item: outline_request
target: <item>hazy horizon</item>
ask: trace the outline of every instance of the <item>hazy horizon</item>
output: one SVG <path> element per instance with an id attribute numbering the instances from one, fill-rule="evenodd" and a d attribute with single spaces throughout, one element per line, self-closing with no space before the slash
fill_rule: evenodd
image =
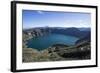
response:
<path id="1" fill-rule="evenodd" d="M 36 28 L 41 27 L 62 27 L 69 28 L 73 27 L 80 28 L 90 28 L 91 22 L 91 14 L 89 13 L 83 13 L 69 12 L 55 12 L 45 11 L 41 11 L 27 10 L 23 10 L 22 17 L 23 21 L 22 19 L 23 25 L 23 29 L 35 28 L 38 27 Z"/>
<path id="2" fill-rule="evenodd" d="M 39 28 L 46 28 L 47 27 L 48 28 L 91 28 L 89 27 L 49 27 L 45 26 L 45 27 L 37 27 L 25 28 L 22 29 L 28 29 Z"/>

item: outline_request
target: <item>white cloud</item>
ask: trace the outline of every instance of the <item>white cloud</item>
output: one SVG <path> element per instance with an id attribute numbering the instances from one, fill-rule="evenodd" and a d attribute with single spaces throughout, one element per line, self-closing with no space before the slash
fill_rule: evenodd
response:
<path id="1" fill-rule="evenodd" d="M 43 14 L 45 12 L 41 11 L 36 11 L 40 14 Z"/>

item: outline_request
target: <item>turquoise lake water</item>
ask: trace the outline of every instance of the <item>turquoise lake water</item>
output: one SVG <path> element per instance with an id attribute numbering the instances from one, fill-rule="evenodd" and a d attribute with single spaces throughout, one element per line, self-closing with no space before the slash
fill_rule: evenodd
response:
<path id="1" fill-rule="evenodd" d="M 68 36 L 59 34 L 48 34 L 50 35 L 42 36 L 37 38 L 33 38 L 29 40 L 28 41 L 27 45 L 29 48 L 33 48 L 38 50 L 42 50 L 47 48 L 53 45 L 58 44 L 62 44 L 70 46 L 68 45 L 74 45 L 75 43 L 78 39 L 78 38 L 72 36 Z"/>

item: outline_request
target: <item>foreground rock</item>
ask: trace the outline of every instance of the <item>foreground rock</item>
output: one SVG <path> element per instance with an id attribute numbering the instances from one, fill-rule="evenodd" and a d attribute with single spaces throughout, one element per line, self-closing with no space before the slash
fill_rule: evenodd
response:
<path id="1" fill-rule="evenodd" d="M 74 46 L 70 46 L 69 48 L 69 46 L 61 45 L 55 45 L 44 50 L 39 51 L 35 49 L 31 48 L 23 48 L 23 62 L 37 62 L 52 61 L 56 61 L 71 60 L 79 60 L 90 59 L 91 58 L 91 54 L 90 45 L 89 43 L 82 43 L 82 44 Z"/>

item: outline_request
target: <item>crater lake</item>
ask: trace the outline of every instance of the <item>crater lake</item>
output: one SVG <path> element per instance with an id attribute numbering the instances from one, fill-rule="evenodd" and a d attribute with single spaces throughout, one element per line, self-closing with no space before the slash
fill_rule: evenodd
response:
<path id="1" fill-rule="evenodd" d="M 42 36 L 35 38 L 29 39 L 27 42 L 27 47 L 29 48 L 33 48 L 38 50 L 42 50 L 54 45 L 59 44 L 61 44 L 69 46 L 76 44 L 74 43 L 79 39 L 77 37 L 64 35 L 60 34 L 51 34 L 43 36 Z"/>

